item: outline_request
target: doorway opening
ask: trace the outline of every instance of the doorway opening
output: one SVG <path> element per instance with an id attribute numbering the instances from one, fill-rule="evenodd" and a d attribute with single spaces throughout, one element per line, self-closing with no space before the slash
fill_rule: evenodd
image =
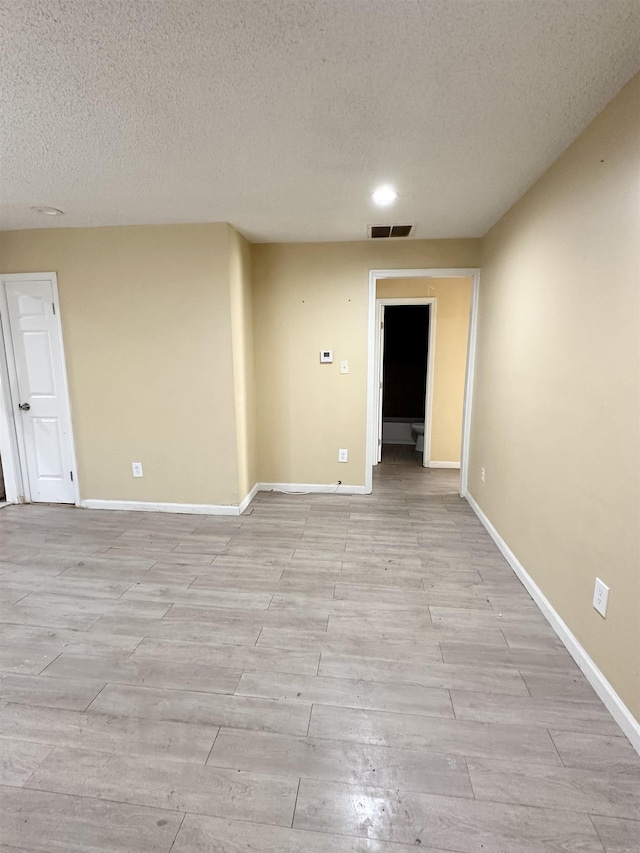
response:
<path id="1" fill-rule="evenodd" d="M 0 274 L 0 451 L 6 500 L 11 503 L 34 502 L 78 504 L 79 498 L 74 447 L 56 275 L 52 273 Z"/>
<path id="2" fill-rule="evenodd" d="M 367 436 L 367 464 L 365 472 L 365 492 L 373 491 L 373 469 L 381 460 L 386 445 L 386 459 L 391 452 L 415 464 L 420 462 L 426 468 L 444 468 L 461 469 L 450 473 L 459 483 L 460 494 L 466 497 L 468 448 L 470 429 L 479 282 L 479 269 L 418 269 L 414 270 L 371 270 L 369 281 L 369 366 Z M 385 392 L 385 380 L 389 383 L 392 372 L 385 371 L 385 314 L 394 321 L 393 309 L 423 307 L 422 327 L 405 313 L 405 333 L 422 346 L 424 414 L 423 438 L 420 442 L 420 418 L 413 420 L 413 413 L 405 412 L 394 414 L 389 389 Z M 396 368 L 404 376 L 396 382 L 402 385 L 410 373 L 418 374 L 418 365 L 409 369 Z M 422 379 L 414 383 L 420 387 Z M 425 312 L 429 322 L 424 323 Z"/>
<path id="3" fill-rule="evenodd" d="M 429 349 L 430 305 L 383 305 L 383 353 L 382 380 L 383 384 L 382 403 L 382 448 L 386 445 L 407 445 L 414 448 L 417 454 L 422 454 L 422 464 L 428 463 L 427 443 L 425 443 L 425 421 L 428 386 L 428 357 Z"/>
<path id="4" fill-rule="evenodd" d="M 425 468 L 429 465 L 431 442 L 432 383 L 434 367 L 436 318 L 436 300 L 432 298 L 391 298 L 377 299 L 377 310 L 380 326 L 380 341 L 378 357 L 379 387 L 380 385 L 377 440 L 378 446 L 377 463 L 381 462 L 384 452 L 395 446 L 411 447 L 415 452 L 415 456 Z"/>

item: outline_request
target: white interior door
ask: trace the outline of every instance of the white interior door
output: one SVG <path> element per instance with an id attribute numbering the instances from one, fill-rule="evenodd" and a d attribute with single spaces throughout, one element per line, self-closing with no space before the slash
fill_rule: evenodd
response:
<path id="1" fill-rule="evenodd" d="M 73 478 L 73 453 L 61 332 L 55 312 L 53 281 L 45 279 L 40 280 L 3 276 L 6 299 L 6 315 L 3 322 L 7 359 L 13 379 L 11 395 L 23 473 L 30 500 L 40 502 L 75 503 L 75 489 Z"/>
<path id="2" fill-rule="evenodd" d="M 378 366 L 379 370 L 378 383 L 378 433 L 377 456 L 377 462 L 381 463 L 382 447 L 383 419 L 383 395 L 384 373 L 384 328 L 385 306 L 381 304 L 380 309 L 379 340 L 379 362 Z"/>

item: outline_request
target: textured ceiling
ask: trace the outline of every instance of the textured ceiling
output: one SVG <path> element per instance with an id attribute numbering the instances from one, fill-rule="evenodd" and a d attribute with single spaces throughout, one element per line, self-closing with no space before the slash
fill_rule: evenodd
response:
<path id="1" fill-rule="evenodd" d="M 2 131 L 0 173 L 0 229 L 104 225 L 228 221 L 255 241 L 364 240 L 367 224 L 388 221 L 416 224 L 415 238 L 481 236 L 547 168 L 640 66 L 640 1 L 633 0 L 0 0 Z M 383 181 L 393 182 L 401 196 L 391 212 L 375 210 L 369 198 L 370 190 Z M 29 209 L 38 203 L 63 208 L 65 217 L 44 217 Z"/>

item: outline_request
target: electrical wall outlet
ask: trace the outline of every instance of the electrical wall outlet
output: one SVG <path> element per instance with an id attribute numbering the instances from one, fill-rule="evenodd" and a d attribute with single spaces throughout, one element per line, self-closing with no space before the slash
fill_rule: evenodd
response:
<path id="1" fill-rule="evenodd" d="M 348 450 L 346 449 L 339 449 L 338 456 L 338 461 L 342 463 L 344 463 L 348 462 Z"/>
<path id="2" fill-rule="evenodd" d="M 132 472 L 134 478 L 139 478 L 143 477 L 143 467 L 141 462 L 132 462 Z"/>
<path id="3" fill-rule="evenodd" d="M 480 476 L 481 483 L 485 484 L 485 468 L 483 467 L 481 467 Z"/>
<path id="4" fill-rule="evenodd" d="M 599 578 L 596 578 L 594 591 L 593 606 L 604 618 L 606 616 L 608 601 L 609 587 L 602 582 Z"/>

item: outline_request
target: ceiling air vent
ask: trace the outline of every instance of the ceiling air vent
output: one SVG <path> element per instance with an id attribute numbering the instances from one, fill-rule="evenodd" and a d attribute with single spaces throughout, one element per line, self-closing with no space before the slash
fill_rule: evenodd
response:
<path id="1" fill-rule="evenodd" d="M 368 227 L 368 236 L 373 239 L 390 238 L 402 238 L 409 237 L 413 229 L 413 225 L 372 225 Z"/>

